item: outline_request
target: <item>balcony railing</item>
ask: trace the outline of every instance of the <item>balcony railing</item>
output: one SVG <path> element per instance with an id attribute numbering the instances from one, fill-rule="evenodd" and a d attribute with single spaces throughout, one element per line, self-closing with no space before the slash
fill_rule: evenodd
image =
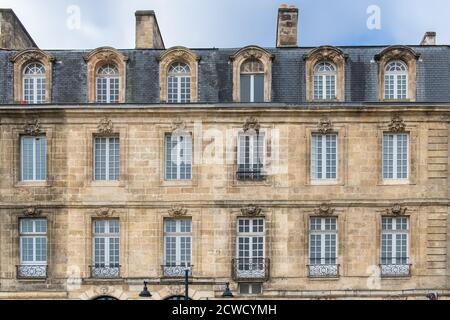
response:
<path id="1" fill-rule="evenodd" d="M 185 270 L 188 269 L 188 274 L 190 278 L 192 276 L 192 272 L 193 266 L 191 265 L 186 265 L 188 266 L 182 265 L 172 265 L 169 264 L 165 265 L 161 265 L 163 274 L 164 277 L 173 278 L 180 278 L 185 277 Z"/>
<path id="2" fill-rule="evenodd" d="M 95 264 L 97 265 L 89 266 L 90 268 L 91 278 L 100 279 L 113 279 L 120 278 L 120 265 L 114 264 L 107 265 L 103 264 Z"/>
<path id="3" fill-rule="evenodd" d="M 267 178 L 267 174 L 261 170 L 249 171 L 243 171 L 239 170 L 237 173 L 237 178 L 238 180 L 247 181 L 261 181 Z"/>
<path id="4" fill-rule="evenodd" d="M 17 278 L 22 279 L 46 279 L 47 277 L 48 266 L 46 265 L 18 265 L 17 268 Z"/>
<path id="5" fill-rule="evenodd" d="M 308 276 L 311 278 L 338 278 L 339 276 L 339 265 L 337 264 L 328 264 L 324 263 L 326 264 L 314 264 L 308 265 Z"/>
<path id="6" fill-rule="evenodd" d="M 267 258 L 241 258 L 237 259 L 232 260 L 233 279 L 236 281 L 245 281 L 260 280 L 267 281 L 269 277 L 270 265 L 270 260 Z"/>
<path id="7" fill-rule="evenodd" d="M 405 260 L 407 261 L 403 261 L 398 263 L 387 262 L 383 262 L 380 266 L 381 277 L 409 277 L 411 274 L 411 264 L 407 263 L 408 259 Z"/>

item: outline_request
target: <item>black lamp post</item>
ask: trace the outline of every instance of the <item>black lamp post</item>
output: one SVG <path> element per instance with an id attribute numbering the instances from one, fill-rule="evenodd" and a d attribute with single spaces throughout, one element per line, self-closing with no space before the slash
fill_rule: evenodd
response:
<path id="1" fill-rule="evenodd" d="M 222 295 L 223 298 L 232 298 L 233 296 L 233 295 L 229 287 L 230 283 L 228 282 L 227 281 L 225 289 Z"/>
<path id="2" fill-rule="evenodd" d="M 147 287 L 148 282 L 146 281 L 144 281 L 144 287 L 142 291 L 140 292 L 139 296 L 142 297 L 148 298 L 152 296 L 150 292 Z"/>
<path id="3" fill-rule="evenodd" d="M 186 301 L 189 300 L 189 270 L 190 272 L 189 268 L 186 268 L 185 271 L 185 299 Z"/>

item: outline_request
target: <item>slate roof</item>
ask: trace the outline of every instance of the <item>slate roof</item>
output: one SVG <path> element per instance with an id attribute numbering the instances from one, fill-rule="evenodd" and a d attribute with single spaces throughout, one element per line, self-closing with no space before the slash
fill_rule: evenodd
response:
<path id="1" fill-rule="evenodd" d="M 272 75 L 272 103 L 301 104 L 306 103 L 305 64 L 303 57 L 314 48 L 267 48 L 274 56 Z M 417 65 L 417 102 L 450 102 L 450 46 L 408 46 L 421 55 Z M 53 77 L 52 104 L 80 104 L 87 103 L 87 67 L 83 57 L 92 50 L 44 50 L 57 59 L 53 65 Z M 348 57 L 346 68 L 345 98 L 348 103 L 374 102 L 378 101 L 378 66 L 373 58 L 388 46 L 348 47 L 339 47 Z M 199 103 L 232 103 L 232 65 L 228 58 L 240 48 L 229 49 L 191 49 L 201 57 L 199 64 Z M 127 64 L 126 103 L 147 104 L 159 104 L 159 67 L 157 58 L 164 50 L 126 49 L 119 51 L 129 57 Z M 10 60 L 18 51 L 0 50 L 0 104 L 13 104 L 13 64 Z"/>

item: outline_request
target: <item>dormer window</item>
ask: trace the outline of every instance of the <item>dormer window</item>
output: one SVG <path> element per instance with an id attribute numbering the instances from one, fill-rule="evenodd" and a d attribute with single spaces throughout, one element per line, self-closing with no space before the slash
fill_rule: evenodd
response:
<path id="1" fill-rule="evenodd" d="M 191 71 L 189 65 L 181 62 L 177 62 L 172 64 L 169 68 L 167 79 L 167 103 L 190 103 L 191 99 Z"/>
<path id="2" fill-rule="evenodd" d="M 408 99 L 408 69 L 405 63 L 401 61 L 393 61 L 388 63 L 385 69 L 384 83 L 384 87 L 385 99 L 393 100 L 394 99 Z"/>
<path id="3" fill-rule="evenodd" d="M 45 103 L 46 99 L 46 83 L 45 68 L 42 64 L 38 63 L 32 63 L 27 65 L 24 69 L 23 74 L 23 97 L 26 102 L 30 104 L 36 104 Z"/>
<path id="4" fill-rule="evenodd" d="M 332 100 L 336 99 L 336 67 L 332 64 L 328 62 L 319 62 L 314 68 L 314 100 Z"/>
<path id="5" fill-rule="evenodd" d="M 241 67 L 240 84 L 241 102 L 264 102 L 264 66 L 258 59 L 250 58 L 243 63 Z"/>
<path id="6" fill-rule="evenodd" d="M 97 72 L 96 83 L 96 101 L 99 103 L 118 103 L 119 101 L 120 81 L 119 72 L 116 66 L 112 64 L 108 64 L 99 68 Z"/>

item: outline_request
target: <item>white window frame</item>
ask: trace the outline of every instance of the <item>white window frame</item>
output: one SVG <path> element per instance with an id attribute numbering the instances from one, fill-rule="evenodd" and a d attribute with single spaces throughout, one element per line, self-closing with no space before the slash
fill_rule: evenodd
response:
<path id="1" fill-rule="evenodd" d="M 400 261 L 402 258 L 406 259 L 406 264 L 409 264 L 410 258 L 410 221 L 409 217 L 389 217 L 383 216 L 381 224 L 382 224 L 381 228 L 380 247 L 380 261 L 383 266 L 383 235 L 392 235 L 391 253 L 391 257 L 384 258 L 393 262 L 384 264 L 387 265 L 405 265 L 405 263 L 399 263 L 397 260 L 397 247 L 396 243 L 397 239 L 397 235 L 406 235 L 406 257 L 399 257 Z M 392 226 L 393 226 L 392 230 L 387 230 L 383 229 L 383 221 L 386 219 L 392 219 Z M 402 229 L 397 229 L 397 220 L 406 219 L 407 228 L 406 230 Z"/>
<path id="2" fill-rule="evenodd" d="M 47 219 L 30 219 L 20 219 L 19 225 L 20 251 L 20 264 L 24 266 L 30 265 L 43 266 L 48 265 L 48 223 Z M 33 253 L 33 261 L 23 261 L 23 241 L 25 238 L 32 239 Z M 45 251 L 46 261 L 36 260 L 36 238 L 45 238 L 46 244 Z M 31 221 L 33 225 L 33 232 L 26 232 L 22 231 L 22 224 L 24 220 Z M 36 232 L 36 221 L 45 221 L 46 228 L 46 232 Z"/>
<path id="3" fill-rule="evenodd" d="M 93 236 L 92 239 L 92 256 L 93 266 L 96 268 L 116 268 L 120 266 L 120 245 L 121 241 L 120 232 L 120 221 L 117 219 L 100 219 L 98 220 L 93 220 L 92 227 Z M 104 258 L 104 262 L 96 262 L 96 256 L 97 256 L 95 247 L 96 239 L 104 239 L 104 245 L 105 251 Z M 110 254 L 111 244 L 110 239 L 118 239 L 118 259 L 117 263 L 112 263 Z M 100 233 L 96 233 L 95 227 L 97 222 L 105 222 L 105 230 L 108 230 L 108 232 Z M 111 233 L 111 221 L 117 222 L 118 228 L 119 229 L 117 233 Z"/>
<path id="4" fill-rule="evenodd" d="M 20 157 L 21 167 L 21 181 L 26 182 L 31 182 L 35 181 L 39 182 L 43 182 L 47 180 L 47 140 L 45 135 L 33 136 L 29 136 L 23 135 L 25 136 L 21 136 L 20 141 L 21 146 L 20 147 L 21 153 Z M 25 179 L 24 168 L 25 170 L 24 159 L 24 142 L 23 144 L 24 139 L 33 139 L 33 157 L 32 161 L 33 165 L 33 177 L 30 181 L 30 179 Z M 44 163 L 45 167 L 44 176 L 45 179 L 37 179 L 37 166 L 36 147 L 36 143 L 37 139 L 44 139 L 45 141 L 45 148 Z"/>
<path id="5" fill-rule="evenodd" d="M 320 134 L 322 133 L 312 133 L 311 138 L 311 148 L 310 153 L 311 151 L 310 162 L 310 168 L 311 182 L 314 184 L 318 184 L 337 183 L 339 176 L 339 138 L 338 133 Z M 327 154 L 326 137 L 329 136 L 335 136 L 336 150 L 335 157 L 336 167 L 335 178 L 327 178 Z M 314 158 L 314 144 L 316 136 L 322 136 L 320 149 L 321 147 L 322 159 L 321 157 L 322 164 L 320 168 L 316 167 L 316 162 Z M 322 173 L 322 178 L 316 178 L 315 171 L 314 173 L 314 168 Z"/>
<path id="6" fill-rule="evenodd" d="M 390 62 L 386 64 L 384 76 L 384 99 L 391 100 L 404 100 L 409 98 L 409 81 L 408 66 L 404 62 L 399 60 L 390 61 Z M 387 77 L 393 76 L 394 84 L 393 82 L 394 90 L 393 97 L 388 97 L 386 88 L 387 84 Z M 405 97 L 399 96 L 399 79 L 401 76 L 405 76 Z M 387 71 L 390 65 L 395 63 L 399 63 L 406 69 L 401 71 Z"/>
<path id="7" fill-rule="evenodd" d="M 384 181 L 393 182 L 397 181 L 400 182 L 405 182 L 409 181 L 410 173 L 410 133 L 397 133 L 383 132 L 382 151 L 382 177 Z M 407 163 L 406 178 L 398 178 L 398 136 L 406 134 L 407 142 L 406 140 L 407 145 L 406 162 Z M 393 159 L 392 167 L 393 173 L 392 171 L 393 178 L 385 178 L 385 139 L 387 135 L 394 135 L 393 144 Z"/>
<path id="8" fill-rule="evenodd" d="M 192 241 L 192 219 L 165 219 L 164 222 L 164 267 L 179 267 L 177 266 L 185 267 L 190 267 L 192 263 L 192 250 L 193 246 Z M 168 262 L 167 251 L 167 242 L 168 238 L 175 238 L 175 255 L 176 257 L 175 262 L 175 266 L 173 261 Z M 189 245 L 190 243 L 189 253 L 190 253 L 187 261 L 182 261 L 181 256 L 181 238 L 189 238 Z M 175 232 L 170 231 L 166 231 L 166 224 L 169 221 L 175 222 L 176 230 Z M 190 232 L 182 232 L 181 229 L 182 222 L 188 221 L 190 226 L 189 228 Z"/>
<path id="9" fill-rule="evenodd" d="M 236 259 L 260 259 L 264 260 L 266 257 L 266 222 L 264 218 L 238 218 L 237 224 L 236 251 Z M 263 237 L 263 257 L 257 256 L 253 256 L 253 251 L 252 247 L 254 243 L 254 238 Z M 245 257 L 240 255 L 239 244 L 239 238 L 249 238 L 249 257 Z M 249 221 L 249 232 L 239 232 L 239 221 Z M 256 232 L 252 231 L 254 226 L 254 222 L 258 220 L 262 220 L 263 232 Z"/>
<path id="10" fill-rule="evenodd" d="M 26 80 L 30 80 L 33 92 L 32 96 L 32 100 L 26 100 L 27 103 L 32 104 L 41 104 L 46 102 L 46 80 L 47 82 L 46 76 L 46 72 L 45 67 L 40 63 L 34 62 L 27 65 L 24 69 L 22 83 L 23 96 L 24 100 L 26 96 L 27 96 L 25 92 L 26 86 L 25 84 Z M 44 73 L 37 73 L 27 74 L 26 71 L 32 65 L 37 65 L 41 67 Z M 39 96 L 37 92 L 38 90 L 38 80 L 40 78 L 43 92 L 42 100 L 37 99 Z"/>
<path id="11" fill-rule="evenodd" d="M 251 167 L 258 164 L 254 162 L 255 144 L 257 147 L 257 140 L 263 138 L 262 151 L 260 155 L 262 159 L 262 163 L 261 174 L 265 170 L 266 166 L 266 147 L 267 149 L 266 133 L 262 131 L 258 133 L 254 132 L 255 133 L 240 132 L 238 135 L 238 139 L 237 143 L 238 147 L 237 162 L 238 168 L 241 165 L 245 165 Z M 241 158 L 243 151 L 245 155 L 245 150 L 242 150 L 241 142 L 241 138 L 245 137 L 249 137 L 249 163 L 241 163 Z"/>
<path id="12" fill-rule="evenodd" d="M 164 137 L 164 176 L 166 181 L 187 181 L 192 180 L 193 170 L 193 141 L 192 136 L 189 132 L 185 134 L 166 134 Z M 176 152 L 176 159 L 172 158 L 173 154 L 173 151 L 171 151 L 171 160 L 173 164 L 175 159 L 176 172 L 176 178 L 172 178 L 168 176 L 168 163 L 167 154 L 168 150 L 167 139 L 169 136 L 172 141 L 175 137 L 177 139 Z M 190 165 L 189 178 L 181 178 L 181 165 L 182 161 Z M 188 142 L 184 141 L 181 144 L 180 139 L 182 137 L 185 139 L 189 139 L 189 143 L 191 148 L 187 153 L 187 149 L 183 149 Z M 184 156 L 182 157 L 180 156 L 182 149 Z M 188 158 L 188 153 L 189 155 L 190 158 Z"/>
<path id="13" fill-rule="evenodd" d="M 112 65 L 106 65 L 101 67 L 100 67 L 96 75 L 96 102 L 99 103 L 118 103 L 120 98 L 120 78 L 118 70 L 116 66 Z M 99 89 L 98 91 L 99 80 L 106 80 L 106 101 L 99 101 Z M 113 100 L 111 98 L 111 86 L 112 80 L 117 81 L 117 99 Z M 108 67 L 115 70 L 116 74 L 100 74 L 99 71 L 103 68 L 105 68 Z"/>
<path id="14" fill-rule="evenodd" d="M 167 77 L 167 99 L 168 103 L 190 103 L 192 98 L 191 85 L 192 79 L 190 66 L 186 63 L 177 62 L 169 67 L 169 71 Z M 170 96 L 169 89 L 170 91 L 170 81 L 171 77 L 175 83 L 176 81 L 176 102 L 173 98 L 169 98 Z M 186 87 L 189 91 L 189 95 L 185 94 L 187 95 L 183 102 L 182 95 L 182 79 L 183 79 L 190 84 Z M 176 64 L 185 66 L 183 68 L 187 67 L 188 71 L 184 72 L 178 71 L 173 71 L 172 68 L 176 69 L 177 67 L 172 66 Z M 189 81 L 186 80 L 189 79 Z"/>
<path id="15" fill-rule="evenodd" d="M 337 70 L 335 65 L 327 61 L 323 61 L 318 63 L 314 66 L 313 79 L 313 96 L 315 100 L 335 100 L 337 97 Z M 334 78 L 334 86 L 333 90 L 335 95 L 331 95 L 331 93 L 327 89 L 327 77 L 331 77 Z M 329 64 L 333 69 L 333 71 L 320 71 L 316 70 L 323 64 Z M 319 80 L 322 84 L 322 90 L 321 95 L 319 91 L 321 97 L 317 97 L 315 93 L 320 90 L 316 86 L 316 77 L 321 79 Z"/>
<path id="16" fill-rule="evenodd" d="M 309 265 L 337 265 L 338 255 L 339 255 L 338 251 L 339 235 L 338 221 L 337 217 L 310 217 L 309 224 Z M 326 235 L 335 235 L 335 258 L 334 256 L 335 263 L 326 263 L 326 243 L 325 241 Z M 320 263 L 316 264 L 312 263 L 312 238 L 313 234 L 314 236 L 320 235 L 321 240 L 320 257 Z M 326 230 L 326 219 L 333 219 L 335 222 L 335 226 L 336 226 L 335 230 Z M 312 222 L 314 218 L 320 220 L 320 230 L 312 230 Z M 330 257 L 329 259 L 334 259 Z"/>
<path id="17" fill-rule="evenodd" d="M 106 137 L 98 136 L 94 138 L 93 149 L 93 173 L 94 181 L 120 181 L 121 162 L 120 155 L 120 138 L 117 136 L 112 136 Z M 105 179 L 98 179 L 96 175 L 97 163 L 97 142 L 96 144 L 97 139 L 106 139 L 105 158 Z M 110 152 L 110 141 L 118 139 L 118 157 L 119 155 L 118 164 L 118 174 L 116 179 L 112 179 L 110 172 L 110 161 L 112 156 L 113 156 Z"/>

